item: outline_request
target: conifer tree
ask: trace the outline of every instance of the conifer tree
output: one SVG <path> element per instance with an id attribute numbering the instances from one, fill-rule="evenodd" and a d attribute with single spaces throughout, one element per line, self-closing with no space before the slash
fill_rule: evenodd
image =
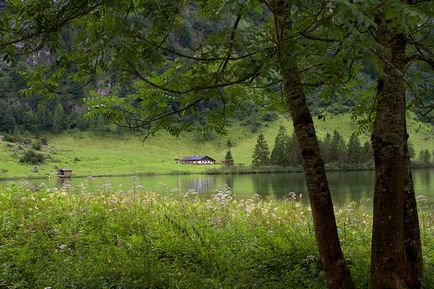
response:
<path id="1" fill-rule="evenodd" d="M 234 163 L 234 161 L 230 150 L 228 150 L 225 156 L 225 165 L 230 166 L 232 166 Z"/>
<path id="2" fill-rule="evenodd" d="M 287 139 L 286 145 L 287 157 L 289 166 L 291 166 L 295 167 L 301 165 L 301 156 L 300 154 L 296 136 L 294 131 L 289 139 Z"/>
<path id="3" fill-rule="evenodd" d="M 289 166 L 288 154 L 286 153 L 287 149 L 286 147 L 287 143 L 287 137 L 286 130 L 284 126 L 280 126 L 278 133 L 275 139 L 275 142 L 274 147 L 271 153 L 270 161 L 272 165 L 282 166 L 283 167 L 285 166 Z"/>
<path id="4" fill-rule="evenodd" d="M 269 165 L 270 163 L 270 155 L 268 145 L 262 133 L 258 136 L 257 141 L 252 156 L 252 165 L 256 167 Z"/>
<path id="5" fill-rule="evenodd" d="M 342 137 L 338 131 L 334 129 L 330 150 L 330 161 L 335 162 L 339 162 L 339 164 L 343 164 L 345 162 L 347 154 L 346 149 L 346 145 Z"/>
<path id="6" fill-rule="evenodd" d="M 428 167 L 430 164 L 431 155 L 428 149 L 424 149 L 426 150 L 421 150 L 419 155 L 419 159 L 424 167 Z"/>
<path id="7" fill-rule="evenodd" d="M 227 145 L 228 150 L 230 150 L 232 147 L 233 146 L 231 140 L 229 139 L 228 138 Z"/>
<path id="8" fill-rule="evenodd" d="M 51 114 L 51 110 L 50 112 L 45 102 L 40 102 L 37 107 L 37 111 L 38 125 L 39 130 L 43 131 L 47 131 L 51 129 L 52 124 L 52 120 L 50 116 Z"/>
<path id="9" fill-rule="evenodd" d="M 0 113 L 0 131 L 5 131 L 9 133 L 13 132 L 14 131 L 16 126 L 16 122 L 14 117 L 10 109 L 7 108 L 1 115 Z"/>
<path id="10" fill-rule="evenodd" d="M 413 144 L 410 142 L 408 142 L 408 151 L 410 159 L 414 159 L 415 157 L 415 150 Z"/>
<path id="11" fill-rule="evenodd" d="M 330 151 L 332 144 L 332 138 L 330 134 L 331 133 L 327 133 L 324 139 L 320 144 L 320 149 L 325 163 L 327 163 L 331 161 L 330 156 Z"/>
<path id="12" fill-rule="evenodd" d="M 347 149 L 348 153 L 348 158 L 349 162 L 353 164 L 357 164 L 360 163 L 361 159 L 362 148 L 361 146 L 358 137 L 354 134 L 350 137 Z"/>
<path id="13" fill-rule="evenodd" d="M 64 124 L 64 120 L 65 114 L 64 109 L 61 103 L 59 102 L 58 102 L 55 109 L 53 116 L 52 123 L 52 129 L 54 133 L 59 133 L 63 130 Z"/>

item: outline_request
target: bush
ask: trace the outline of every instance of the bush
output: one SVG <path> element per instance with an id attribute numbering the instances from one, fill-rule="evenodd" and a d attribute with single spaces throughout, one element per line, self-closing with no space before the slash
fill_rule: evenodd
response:
<path id="1" fill-rule="evenodd" d="M 46 138 L 42 138 L 40 139 L 39 140 L 39 141 L 41 145 L 46 145 L 44 146 L 48 145 L 48 140 Z"/>
<path id="2" fill-rule="evenodd" d="M 25 151 L 24 155 L 20 158 L 20 162 L 22 163 L 33 164 L 39 164 L 44 162 L 45 158 L 43 154 L 35 151 L 33 149 Z"/>
<path id="3" fill-rule="evenodd" d="M 12 143 L 16 143 L 28 145 L 32 143 L 31 139 L 30 139 L 19 134 L 5 134 L 3 137 L 3 141 Z"/>
<path id="4" fill-rule="evenodd" d="M 267 111 L 267 113 L 266 111 L 262 117 L 262 120 L 266 122 L 270 122 L 278 119 L 278 115 L 279 116 L 277 112 L 275 111 Z"/>
<path id="5" fill-rule="evenodd" d="M 16 135 L 10 134 L 5 134 L 3 137 L 3 141 L 11 143 L 14 143 L 18 142 L 18 137 Z"/>
<path id="6" fill-rule="evenodd" d="M 40 151 L 42 147 L 41 143 L 39 141 L 35 141 L 32 143 L 32 147 L 35 151 L 36 150 Z"/>

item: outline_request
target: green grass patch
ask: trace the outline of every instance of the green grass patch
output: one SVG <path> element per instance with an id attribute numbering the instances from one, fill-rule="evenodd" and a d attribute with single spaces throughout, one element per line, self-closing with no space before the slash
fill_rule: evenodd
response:
<path id="1" fill-rule="evenodd" d="M 76 189 L 55 191 L 45 190 L 30 192 L 19 187 L 11 186 L 0 190 L 0 288 L 225 288 L 327 288 L 323 272 L 318 260 L 310 209 L 298 202 L 290 200 L 277 202 L 256 199 L 238 200 L 228 191 L 219 193 L 210 199 L 202 199 L 197 196 L 186 196 L 175 199 L 161 196 L 152 193 L 136 194 L 106 190 L 92 194 Z M 364 208 L 357 208 L 350 203 L 336 211 L 339 231 L 344 251 L 358 288 L 368 288 L 371 226 L 371 219 Z M 432 210 L 420 213 L 425 264 L 424 288 L 434 288 L 434 219 Z"/>
<path id="2" fill-rule="evenodd" d="M 177 138 L 163 132 L 142 142 L 139 137 L 131 135 L 116 135 L 110 134 L 98 135 L 88 132 L 71 132 L 60 135 L 47 135 L 48 144 L 41 145 L 40 153 L 44 154 L 44 164 L 26 164 L 19 161 L 23 157 L 26 150 L 33 149 L 32 144 L 17 144 L 0 140 L 0 178 L 21 177 L 43 177 L 56 175 L 56 168 L 68 167 L 74 169 L 74 175 L 87 176 L 132 175 L 145 173 L 158 174 L 203 173 L 207 171 L 217 171 L 221 169 L 222 165 L 180 165 L 175 163 L 175 159 L 190 155 L 208 155 L 220 162 L 225 157 L 227 140 L 230 139 L 233 145 L 231 149 L 236 166 L 241 164 L 246 167 L 250 165 L 252 153 L 259 133 L 263 133 L 271 151 L 280 125 L 284 125 L 287 129 L 288 133 L 292 134 L 292 123 L 286 118 L 282 116 L 275 121 L 265 123 L 257 133 L 251 133 L 248 128 L 235 124 L 229 128 L 229 134 L 224 136 L 215 136 L 197 142 L 195 133 L 186 133 Z M 349 115 L 328 116 L 325 120 L 316 120 L 316 127 L 319 138 L 323 138 L 328 133 L 332 133 L 336 129 L 341 133 L 346 142 L 357 127 Z M 409 125 L 410 139 L 414 146 L 417 156 L 421 149 L 434 150 L 434 145 L 430 136 L 434 134 L 434 128 L 427 124 L 423 124 L 409 117 Z M 362 143 L 370 138 L 366 135 L 361 135 Z"/>

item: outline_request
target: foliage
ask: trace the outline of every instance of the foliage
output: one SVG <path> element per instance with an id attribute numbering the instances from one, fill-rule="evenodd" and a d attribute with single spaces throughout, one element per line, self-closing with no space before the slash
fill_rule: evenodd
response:
<path id="1" fill-rule="evenodd" d="M 288 139 L 285 127 L 284 126 L 280 126 L 278 133 L 275 139 L 274 147 L 273 147 L 270 158 L 270 162 L 272 165 L 283 166 L 288 166 L 290 165 L 289 160 L 289 156 L 287 152 L 290 148 L 288 146 Z"/>
<path id="2" fill-rule="evenodd" d="M 263 134 L 262 133 L 258 136 L 257 141 L 252 154 L 252 165 L 255 167 L 266 166 L 270 164 L 270 153 L 268 147 L 268 145 L 265 139 Z"/>
<path id="3" fill-rule="evenodd" d="M 288 160 L 290 166 L 296 167 L 301 166 L 302 162 L 300 151 L 298 147 L 298 142 L 294 130 L 291 137 L 287 139 L 287 141 L 286 145 L 287 151 L 286 151 L 288 155 L 286 159 Z"/>
<path id="4" fill-rule="evenodd" d="M 35 150 L 30 149 L 30 150 L 25 151 L 23 155 L 20 159 L 20 162 L 30 164 L 39 164 L 44 162 L 45 158 L 43 154 L 35 151 Z"/>
<path id="5" fill-rule="evenodd" d="M 146 4 L 132 1 L 98 1 L 81 5 L 74 1 L 63 1 L 63 6 L 50 0 L 22 2 L 8 1 L 8 9 L 2 9 L 0 52 L 8 64 L 0 76 L 0 98 L 18 100 L 17 106 L 8 102 L 8 107 L 18 107 L 28 112 L 24 120 L 15 119 L 17 126 L 30 131 L 59 131 L 59 126 L 41 115 L 49 115 L 51 120 L 56 107 L 53 97 L 62 103 L 67 118 L 60 127 L 87 129 L 89 125 L 84 117 L 85 109 L 81 102 L 84 98 L 92 116 L 102 114 L 116 123 L 152 133 L 159 127 L 176 135 L 190 128 L 193 123 L 221 133 L 232 116 L 237 120 L 244 120 L 255 133 L 261 124 L 275 119 L 277 111 L 283 111 L 285 105 L 279 93 L 280 74 L 274 50 L 272 18 L 269 10 L 262 1 L 230 2 L 219 3 L 202 1 L 168 1 L 163 4 L 153 0 Z M 366 38 L 359 30 L 373 24 L 363 13 L 370 5 L 350 5 L 341 1 L 330 1 L 328 10 L 319 2 L 295 2 L 293 11 L 306 11 L 302 13 L 294 13 L 294 34 L 298 43 L 296 47 L 311 108 L 323 117 L 324 110 L 334 113 L 346 112 L 358 103 L 359 115 L 364 115 L 372 107 L 374 65 L 367 59 L 368 65 L 361 65 L 359 58 L 364 55 Z M 319 19 L 323 19 L 311 36 L 304 33 L 309 24 Z M 412 21 L 424 16 L 396 7 L 386 7 L 410 15 Z M 4 131 L 14 126 L 9 117 L 4 122 Z M 411 66 L 414 72 L 425 71 L 425 67 Z M 332 41 L 320 42 L 322 32 Z M 50 102 L 43 101 L 41 96 L 50 96 Z M 21 90 L 25 97 L 19 100 L 17 95 Z M 352 23 L 356 14 L 358 23 Z M 416 87 L 429 91 L 423 85 Z M 14 44 L 24 40 L 22 46 Z M 424 72 L 425 85 L 428 79 Z M 43 112 L 43 105 L 49 111 Z M 16 55 L 31 54 L 25 57 Z"/>
<path id="6" fill-rule="evenodd" d="M 230 139 L 229 138 L 226 145 L 228 150 L 230 150 L 231 149 L 233 145 Z"/>
<path id="7" fill-rule="evenodd" d="M 64 128 L 64 119 L 65 115 L 63 106 L 59 101 L 56 106 L 54 111 L 52 124 L 52 128 L 54 133 L 60 133 Z"/>
<path id="8" fill-rule="evenodd" d="M 324 163 L 327 164 L 327 169 L 337 170 L 340 169 L 367 169 L 372 168 L 372 158 L 373 160 L 372 146 L 369 142 L 365 142 L 362 148 L 359 139 L 355 133 L 351 135 L 347 144 L 345 142 L 341 134 L 336 130 L 334 130 L 333 139 L 329 133 L 327 133 L 322 141 L 320 141 L 320 147 Z M 281 126 L 275 139 L 275 143 L 271 155 L 271 165 L 283 167 L 301 167 L 301 157 L 300 157 L 296 139 L 294 133 L 290 139 L 286 135 L 285 129 Z"/>
<path id="9" fill-rule="evenodd" d="M 354 134 L 350 137 L 347 148 L 348 156 L 348 161 L 351 163 L 356 164 L 361 162 L 362 156 L 362 148 L 360 144 L 359 137 L 358 139 L 357 135 Z"/>
<path id="10" fill-rule="evenodd" d="M 427 149 L 423 149 L 425 150 L 421 150 L 419 154 L 419 161 L 421 162 L 422 166 L 427 167 L 430 165 L 431 161 L 431 155 L 429 150 Z"/>
<path id="11" fill-rule="evenodd" d="M 224 163 L 226 166 L 230 166 L 234 165 L 234 161 L 230 150 L 229 148 L 225 156 Z"/>
<path id="12" fill-rule="evenodd" d="M 331 146 L 329 147 L 329 151 L 328 155 L 329 155 L 331 161 L 336 161 L 340 164 L 342 164 L 346 161 L 347 151 L 346 145 L 344 140 L 343 139 L 341 134 L 336 130 L 333 133 L 333 134 L 331 142 Z"/>

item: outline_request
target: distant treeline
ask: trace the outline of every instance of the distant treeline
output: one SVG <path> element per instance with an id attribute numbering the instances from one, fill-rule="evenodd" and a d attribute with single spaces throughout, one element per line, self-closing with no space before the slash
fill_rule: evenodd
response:
<path id="1" fill-rule="evenodd" d="M 374 160 L 371 142 L 366 141 L 362 145 L 357 134 L 352 134 L 347 143 L 339 132 L 335 130 L 332 135 L 328 133 L 320 142 L 321 155 L 328 169 L 368 169 L 373 167 Z M 284 127 L 281 126 L 275 139 L 274 146 L 270 153 L 268 145 L 263 135 L 259 134 L 252 156 L 252 165 L 255 167 L 275 166 L 284 167 L 292 167 L 294 168 L 302 166 L 302 159 L 299 151 L 295 134 L 288 135 Z M 432 153 L 427 149 L 421 150 L 417 157 L 412 144 L 410 142 L 409 147 L 409 153 L 415 167 L 429 167 L 434 166 L 434 150 Z"/>

